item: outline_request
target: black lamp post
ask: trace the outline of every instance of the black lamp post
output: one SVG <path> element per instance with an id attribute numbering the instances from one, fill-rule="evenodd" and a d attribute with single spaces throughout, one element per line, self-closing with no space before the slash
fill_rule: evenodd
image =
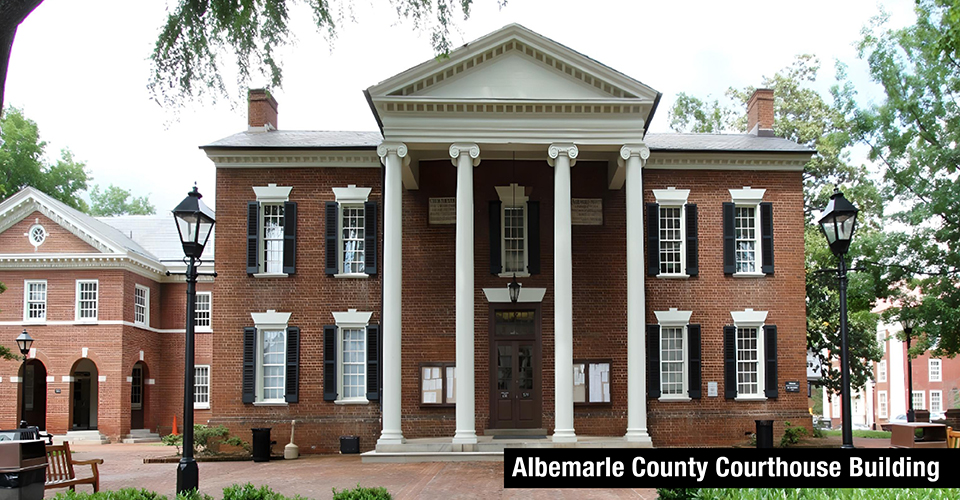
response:
<path id="1" fill-rule="evenodd" d="M 23 377 L 26 378 L 26 367 L 27 357 L 34 341 L 25 329 L 16 339 L 17 345 L 23 357 L 22 369 Z M 25 416 L 26 407 L 25 406 L 25 395 L 26 385 L 22 379 L 21 382 L 21 415 L 20 428 L 27 428 L 27 422 Z"/>
<path id="2" fill-rule="evenodd" d="M 841 360 L 842 435 L 842 449 L 853 449 L 852 434 L 850 382 L 848 331 L 847 322 L 847 302 L 846 298 L 847 282 L 847 270 L 844 256 L 847 252 L 854 232 L 856 228 L 858 209 L 847 200 L 836 187 L 834 192 L 819 222 L 821 228 L 828 242 L 832 252 L 839 258 L 838 276 L 839 284 L 840 306 Z"/>
<path id="3" fill-rule="evenodd" d="M 215 223 L 214 213 L 201 201 L 201 196 L 195 185 L 192 191 L 173 211 L 187 263 L 186 277 L 187 287 L 187 307 L 185 337 L 184 405 L 183 426 L 183 455 L 178 465 L 177 476 L 177 493 L 186 493 L 192 490 L 198 490 L 198 467 L 193 455 L 194 427 L 193 423 L 195 359 L 194 354 L 194 334 L 196 287 L 198 273 L 196 268 Z"/>
<path id="4" fill-rule="evenodd" d="M 915 422 L 915 413 L 912 395 L 913 391 L 912 376 L 912 357 L 910 352 L 912 332 L 916 321 L 910 314 L 908 310 L 901 310 L 900 322 L 906 337 L 907 357 L 907 374 L 908 378 L 907 401 L 908 406 L 907 415 L 907 422 Z"/>

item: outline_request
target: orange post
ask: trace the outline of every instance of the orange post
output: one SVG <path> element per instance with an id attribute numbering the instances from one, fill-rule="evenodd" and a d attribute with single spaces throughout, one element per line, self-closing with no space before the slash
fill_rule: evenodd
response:
<path id="1" fill-rule="evenodd" d="M 177 436 L 175 435 L 179 435 L 177 427 L 177 419 L 175 414 L 173 418 L 172 432 L 171 434 Z"/>

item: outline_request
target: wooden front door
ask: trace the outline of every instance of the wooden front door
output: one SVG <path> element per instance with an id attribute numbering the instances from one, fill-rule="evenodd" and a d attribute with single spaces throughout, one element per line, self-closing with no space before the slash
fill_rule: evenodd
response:
<path id="1" fill-rule="evenodd" d="M 514 429 L 537 428 L 541 427 L 542 399 L 541 394 L 540 325 L 538 308 L 498 307 L 491 314 L 491 428 Z"/>

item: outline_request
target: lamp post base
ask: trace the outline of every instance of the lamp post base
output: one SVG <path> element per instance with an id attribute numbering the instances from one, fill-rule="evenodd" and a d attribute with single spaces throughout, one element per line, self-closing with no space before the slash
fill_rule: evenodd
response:
<path id="1" fill-rule="evenodd" d="M 179 461 L 177 472 L 177 494 L 185 493 L 191 490 L 198 490 L 199 476 L 197 462 L 191 457 L 184 457 Z"/>

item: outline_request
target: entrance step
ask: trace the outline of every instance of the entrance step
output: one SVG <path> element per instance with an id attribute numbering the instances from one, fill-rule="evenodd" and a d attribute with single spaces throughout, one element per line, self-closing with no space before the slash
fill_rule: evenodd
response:
<path id="1" fill-rule="evenodd" d="M 492 436 L 496 439 L 525 438 L 533 439 L 544 438 L 547 436 L 547 429 L 486 429 L 482 432 L 484 436 Z"/>
<path id="2" fill-rule="evenodd" d="M 151 432 L 149 429 L 131 429 L 129 434 L 120 439 L 122 443 L 130 444 L 137 443 L 158 443 L 162 441 L 159 434 Z"/>
<path id="3" fill-rule="evenodd" d="M 55 435 L 53 438 L 54 444 L 61 444 L 66 441 L 72 444 L 109 444 L 109 439 L 98 431 L 96 430 L 89 430 L 87 431 L 69 431 L 64 435 Z"/>
<path id="4" fill-rule="evenodd" d="M 503 461 L 503 452 L 497 452 L 391 452 L 372 451 L 361 454 L 361 459 L 362 463 L 408 463 L 431 462 L 450 462 Z"/>

